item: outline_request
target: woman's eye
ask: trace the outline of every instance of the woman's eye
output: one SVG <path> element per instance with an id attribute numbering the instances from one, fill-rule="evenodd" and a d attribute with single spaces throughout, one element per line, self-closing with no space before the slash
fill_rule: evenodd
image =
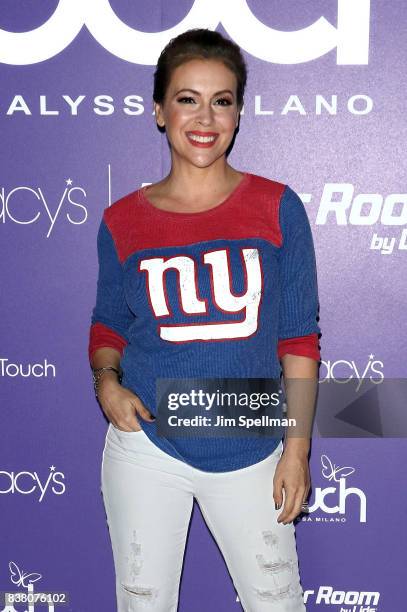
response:
<path id="1" fill-rule="evenodd" d="M 179 102 L 184 103 L 190 103 L 191 101 L 194 102 L 193 98 L 191 97 L 182 97 L 176 100 Z"/>
<path id="2" fill-rule="evenodd" d="M 220 103 L 221 106 L 227 106 L 232 104 L 231 100 L 230 100 L 227 98 L 221 98 L 217 100 L 217 103 Z"/>

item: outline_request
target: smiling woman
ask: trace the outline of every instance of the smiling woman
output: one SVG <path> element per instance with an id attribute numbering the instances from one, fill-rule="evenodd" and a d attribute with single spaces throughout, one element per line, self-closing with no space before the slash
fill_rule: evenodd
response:
<path id="1" fill-rule="evenodd" d="M 175 68 L 164 99 L 160 102 L 155 102 L 154 107 L 158 125 L 166 130 L 167 137 L 171 147 L 172 167 L 175 173 L 174 164 L 182 164 L 180 156 L 188 160 L 191 155 L 190 162 L 201 167 L 208 167 L 215 163 L 212 171 L 217 171 L 217 165 L 224 165 L 223 155 L 230 144 L 238 124 L 240 108 L 236 99 L 236 77 L 221 61 L 212 59 L 193 59 Z M 188 145 L 199 148 L 207 148 L 212 150 L 200 154 Z"/>
<path id="2" fill-rule="evenodd" d="M 170 41 L 160 55 L 154 77 L 154 110 L 158 128 L 166 134 L 171 154 L 171 172 L 157 183 L 138 189 L 105 209 L 98 234 L 99 276 L 89 340 L 89 353 L 97 396 L 110 423 L 103 452 L 102 489 L 114 557 L 118 612 L 143 609 L 146 604 L 155 612 L 176 611 L 184 551 L 194 498 L 221 550 L 245 612 L 304 612 L 293 521 L 304 508 L 310 485 L 307 455 L 319 357 L 317 313 L 318 301 L 314 248 L 308 219 L 302 201 L 288 185 L 232 167 L 227 158 L 238 129 L 246 81 L 246 67 L 239 47 L 215 31 L 195 28 Z M 204 423 L 199 417 L 199 405 L 192 401 L 178 408 L 175 427 L 168 404 L 156 398 L 163 379 L 175 380 L 175 393 L 184 387 L 195 399 L 198 380 L 208 380 L 228 392 L 238 379 L 248 382 L 253 393 L 260 391 L 265 380 L 279 381 L 282 368 L 285 380 L 310 378 L 313 385 L 301 385 L 297 435 L 284 435 L 277 423 L 292 423 L 299 387 L 287 384 L 287 418 L 283 414 L 282 390 L 276 393 L 276 405 L 260 409 L 256 432 L 241 432 L 242 405 L 231 405 L 206 411 Z M 226 432 L 218 435 L 219 424 L 213 413 L 217 409 Z M 226 408 L 240 418 L 224 419 Z M 195 427 L 206 428 L 203 437 Z"/>
<path id="3" fill-rule="evenodd" d="M 158 126 L 165 129 L 171 149 L 171 172 L 166 178 L 148 189 L 148 199 L 160 208 L 198 211 L 214 206 L 228 195 L 242 179 L 242 174 L 234 170 L 225 163 L 225 154 L 232 140 L 239 121 L 240 108 L 237 102 L 237 78 L 221 61 L 212 59 L 192 59 L 175 68 L 164 99 L 160 102 L 155 102 L 154 107 Z M 201 174 L 204 168 L 206 177 Z"/>
<path id="4" fill-rule="evenodd" d="M 226 161 L 226 153 L 232 141 L 239 123 L 240 112 L 243 104 L 243 94 L 247 78 L 245 66 L 233 43 L 226 47 L 208 45 L 202 54 L 206 34 L 201 34 L 201 48 L 198 54 L 197 45 L 198 36 L 195 32 L 195 38 L 179 37 L 173 44 L 171 53 L 167 49 L 156 69 L 153 98 L 157 125 L 166 132 L 171 151 L 171 171 L 168 176 L 148 189 L 149 200 L 161 208 L 187 209 L 200 211 L 206 207 L 210 208 L 225 198 L 242 179 L 242 173 L 235 171 Z"/>

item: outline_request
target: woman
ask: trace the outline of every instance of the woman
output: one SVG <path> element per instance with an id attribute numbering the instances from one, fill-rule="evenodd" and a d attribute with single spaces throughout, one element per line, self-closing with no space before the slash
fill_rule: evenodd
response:
<path id="1" fill-rule="evenodd" d="M 185 543 L 194 497 L 220 548 L 245 611 L 305 611 L 300 583 L 293 520 L 305 507 L 310 485 L 308 458 L 311 411 L 301 436 L 286 433 L 285 440 L 272 435 L 240 436 L 159 435 L 156 393 L 159 379 L 236 378 L 258 380 L 279 378 L 282 366 L 285 381 L 305 379 L 316 384 L 319 355 L 316 316 L 318 302 L 313 243 L 307 216 L 300 199 L 287 185 L 232 168 L 226 158 L 238 126 L 246 79 L 246 68 L 239 47 L 216 32 L 197 28 L 172 39 L 160 55 L 154 77 L 154 107 L 157 126 L 166 133 L 171 153 L 171 171 L 162 181 L 134 191 L 104 210 L 98 234 L 99 274 L 96 304 L 92 316 L 89 351 L 97 396 L 109 423 L 102 463 L 102 490 L 115 563 L 117 606 L 119 611 L 152 609 L 156 612 L 176 610 Z M 296 388 L 286 385 L 289 414 L 296 411 Z M 313 404 L 315 384 L 307 398 L 307 409 Z M 304 393 L 300 393 L 299 414 L 304 408 Z"/>

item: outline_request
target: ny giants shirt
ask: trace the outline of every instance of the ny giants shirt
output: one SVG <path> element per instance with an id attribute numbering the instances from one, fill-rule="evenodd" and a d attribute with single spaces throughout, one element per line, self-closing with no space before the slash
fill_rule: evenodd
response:
<path id="1" fill-rule="evenodd" d="M 104 210 L 97 237 L 99 268 L 96 302 L 91 318 L 88 353 L 90 359 L 97 348 L 110 347 L 120 351 L 123 374 L 122 385 L 137 395 L 153 415 L 157 415 L 156 378 L 279 378 L 281 374 L 280 360 L 285 353 L 305 356 L 320 361 L 318 338 L 320 329 L 317 323 L 318 299 L 316 265 L 312 234 L 304 206 L 298 195 L 287 185 L 246 172 L 237 187 L 223 202 L 209 210 L 195 213 L 167 211 L 157 208 L 147 199 L 145 187 L 128 194 Z M 140 425 L 153 443 L 166 453 L 198 469 L 211 472 L 220 472 L 240 469 L 263 460 L 275 450 L 282 438 L 269 436 L 180 438 L 157 435 L 157 422 L 151 423 L 139 418 Z"/>

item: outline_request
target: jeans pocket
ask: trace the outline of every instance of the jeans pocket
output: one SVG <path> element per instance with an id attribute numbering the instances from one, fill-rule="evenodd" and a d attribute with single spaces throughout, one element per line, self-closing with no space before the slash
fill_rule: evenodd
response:
<path id="1" fill-rule="evenodd" d="M 116 432 L 120 435 L 127 436 L 135 436 L 139 434 L 144 433 L 142 427 L 140 430 L 136 431 L 126 431 L 122 430 L 117 427 L 111 422 L 110 423 L 110 427 Z"/>

